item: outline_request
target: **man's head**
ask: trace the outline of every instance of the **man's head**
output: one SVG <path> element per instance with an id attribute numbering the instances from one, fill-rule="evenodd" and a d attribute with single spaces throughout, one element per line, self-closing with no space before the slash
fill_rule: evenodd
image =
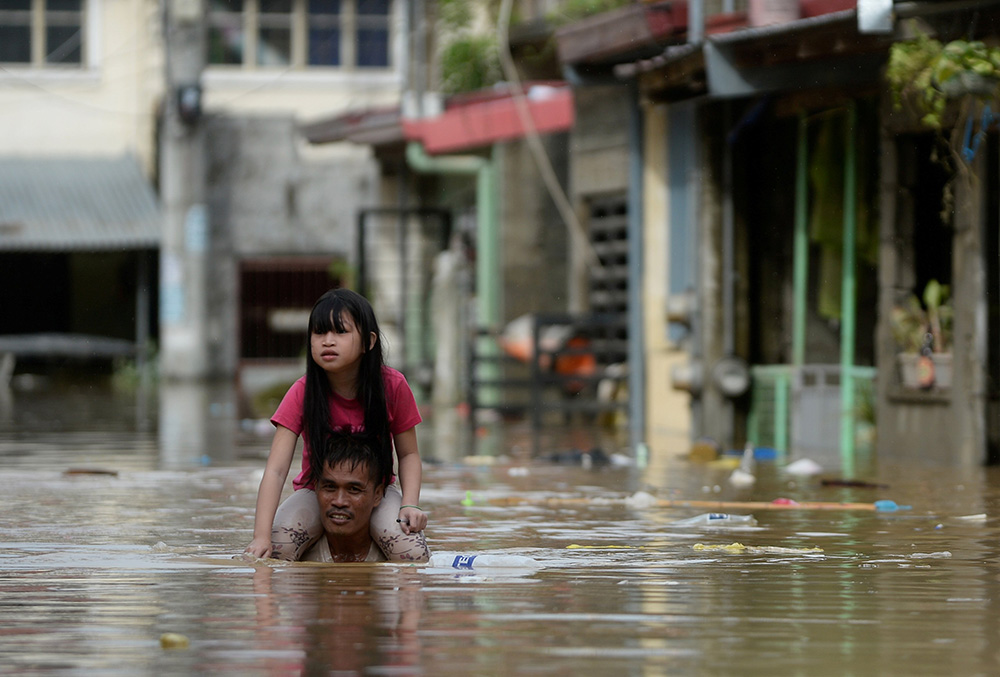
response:
<path id="1" fill-rule="evenodd" d="M 382 463 L 370 438 L 362 434 L 335 432 L 324 449 L 312 459 L 311 473 L 319 505 L 322 524 L 328 537 L 350 537 L 368 534 L 372 510 L 382 501 L 384 490 Z"/>

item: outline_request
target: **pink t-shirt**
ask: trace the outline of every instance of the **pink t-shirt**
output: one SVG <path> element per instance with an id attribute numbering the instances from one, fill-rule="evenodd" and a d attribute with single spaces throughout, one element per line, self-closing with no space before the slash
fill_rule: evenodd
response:
<path id="1" fill-rule="evenodd" d="M 383 376 L 389 420 L 390 433 L 394 436 L 413 428 L 422 420 L 410 387 L 401 372 L 389 367 L 384 367 Z M 305 375 L 290 387 L 271 419 L 271 424 L 283 426 L 301 437 L 305 427 L 303 406 L 305 390 Z M 356 399 L 347 399 L 333 393 L 330 400 L 331 425 L 335 428 L 349 427 L 355 431 L 364 430 L 364 412 L 362 404 Z M 308 482 L 310 466 L 310 449 L 308 440 L 303 435 L 302 471 L 293 481 L 293 489 L 312 488 Z"/>

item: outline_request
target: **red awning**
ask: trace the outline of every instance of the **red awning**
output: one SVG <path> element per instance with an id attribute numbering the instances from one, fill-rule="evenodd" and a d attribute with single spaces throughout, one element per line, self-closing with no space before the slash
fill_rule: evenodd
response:
<path id="1" fill-rule="evenodd" d="M 510 93 L 505 92 L 494 97 L 458 102 L 450 102 L 446 110 L 438 116 L 419 119 L 404 119 L 402 123 L 404 135 L 407 141 L 420 141 L 428 153 L 451 153 L 489 145 L 496 142 L 524 137 L 528 131 L 517 109 L 518 103 Z M 540 133 L 562 132 L 571 129 L 575 119 L 572 89 L 563 83 L 525 85 L 525 102 L 535 130 Z"/>

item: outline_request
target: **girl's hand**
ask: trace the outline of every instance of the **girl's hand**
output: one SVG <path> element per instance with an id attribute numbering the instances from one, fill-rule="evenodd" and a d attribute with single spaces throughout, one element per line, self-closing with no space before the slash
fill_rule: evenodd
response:
<path id="1" fill-rule="evenodd" d="M 398 518 L 400 526 L 404 534 L 408 534 L 420 532 L 426 527 L 427 521 L 427 515 L 419 509 L 414 507 L 404 507 L 399 510 Z"/>
<path id="2" fill-rule="evenodd" d="M 271 543 L 270 538 L 264 539 L 260 539 L 255 537 L 247 547 L 244 552 L 249 554 L 257 558 L 268 558 L 271 554 Z"/>

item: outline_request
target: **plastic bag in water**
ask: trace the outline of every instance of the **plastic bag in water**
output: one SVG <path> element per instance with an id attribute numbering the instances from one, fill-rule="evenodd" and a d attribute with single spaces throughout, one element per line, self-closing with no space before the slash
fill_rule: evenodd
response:
<path id="1" fill-rule="evenodd" d="M 690 518 L 673 522 L 670 526 L 681 527 L 720 527 L 727 528 L 756 526 L 758 521 L 751 515 L 739 515 L 724 513 L 705 513 Z"/>

